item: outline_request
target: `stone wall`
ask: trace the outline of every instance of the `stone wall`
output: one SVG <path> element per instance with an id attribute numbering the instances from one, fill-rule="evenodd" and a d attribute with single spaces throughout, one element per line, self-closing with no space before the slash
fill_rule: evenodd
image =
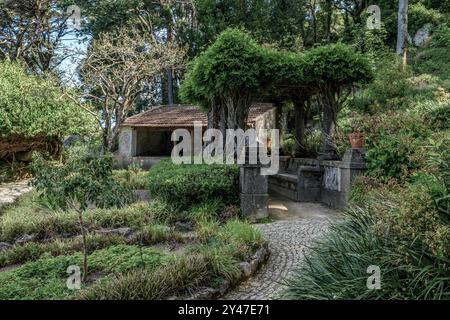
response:
<path id="1" fill-rule="evenodd" d="M 349 149 L 346 153 L 341 161 L 322 161 L 314 159 L 307 159 L 284 157 L 280 157 L 280 171 L 277 175 L 269 177 L 269 189 L 271 193 L 280 195 L 299 202 L 321 202 L 336 208 L 342 208 L 346 206 L 351 184 L 354 177 L 363 173 L 366 167 L 364 161 L 365 149 Z"/>

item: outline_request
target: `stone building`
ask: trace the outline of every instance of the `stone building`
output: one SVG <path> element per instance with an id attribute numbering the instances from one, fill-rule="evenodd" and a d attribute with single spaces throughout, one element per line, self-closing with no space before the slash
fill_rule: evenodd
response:
<path id="1" fill-rule="evenodd" d="M 140 162 L 144 168 L 148 168 L 161 159 L 166 157 L 170 157 L 174 144 L 171 140 L 172 132 L 177 129 L 186 129 L 192 131 L 194 130 L 194 122 L 201 122 L 204 130 L 206 130 L 208 123 L 207 115 L 197 106 L 187 105 L 174 105 L 170 106 L 156 106 L 145 112 L 128 118 L 123 124 L 119 140 L 119 150 L 117 159 L 120 166 L 126 166 L 133 162 Z M 276 127 L 276 109 L 272 104 L 256 103 L 250 108 L 247 124 L 248 128 L 261 129 L 271 129 Z"/>

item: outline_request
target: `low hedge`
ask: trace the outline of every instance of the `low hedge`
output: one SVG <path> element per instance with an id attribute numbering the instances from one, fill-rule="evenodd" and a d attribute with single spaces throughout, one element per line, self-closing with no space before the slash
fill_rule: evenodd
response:
<path id="1" fill-rule="evenodd" d="M 219 199 L 226 205 L 237 204 L 239 197 L 239 170 L 238 166 L 232 165 L 209 165 L 203 164 L 199 165 L 195 164 L 189 165 L 188 164 L 178 165 L 174 164 L 171 160 L 164 160 L 155 165 L 149 172 L 149 187 L 152 198 L 161 198 L 174 205 L 184 208 L 213 199 Z"/>

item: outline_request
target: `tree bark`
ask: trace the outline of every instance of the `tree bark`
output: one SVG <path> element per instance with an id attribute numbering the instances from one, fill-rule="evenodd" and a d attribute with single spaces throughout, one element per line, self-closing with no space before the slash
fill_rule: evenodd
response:
<path id="1" fill-rule="evenodd" d="M 167 87 L 168 103 L 169 105 L 173 105 L 174 102 L 173 97 L 173 72 L 172 68 L 168 68 L 170 69 L 167 69 Z"/>
<path id="2" fill-rule="evenodd" d="M 321 100 L 322 110 L 323 115 L 322 124 L 322 133 L 323 153 L 322 158 L 325 160 L 334 160 L 338 159 L 337 153 L 335 147 L 332 134 L 333 134 L 334 125 L 336 120 L 336 116 L 338 109 L 338 103 L 331 88 L 323 88 L 320 100 Z"/>
<path id="3" fill-rule="evenodd" d="M 295 122 L 295 134 L 296 140 L 299 146 L 299 152 L 303 154 L 304 154 L 305 150 L 305 145 L 304 141 L 305 133 L 305 121 L 306 113 L 305 106 L 305 102 L 302 98 L 302 100 L 298 100 L 294 102 Z"/>
<path id="4" fill-rule="evenodd" d="M 398 25 L 397 44 L 396 51 L 398 55 L 402 58 L 403 66 L 405 66 L 407 62 L 407 48 L 408 26 L 408 0 L 399 0 L 398 21 Z"/>
<path id="5" fill-rule="evenodd" d="M 326 3 L 326 10 L 325 8 L 326 14 L 326 39 L 327 43 L 330 43 L 331 41 L 331 35 L 332 17 L 333 9 L 332 2 L 331 0 L 327 0 Z"/>

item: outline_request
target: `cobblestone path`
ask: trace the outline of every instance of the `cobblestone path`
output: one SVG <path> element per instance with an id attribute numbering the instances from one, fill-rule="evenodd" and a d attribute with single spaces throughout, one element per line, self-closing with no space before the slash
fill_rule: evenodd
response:
<path id="1" fill-rule="evenodd" d="M 260 269 L 256 275 L 245 282 L 223 297 L 223 299 L 236 300 L 266 300 L 277 299 L 283 289 L 282 282 L 290 276 L 295 268 L 303 261 L 304 255 L 304 250 L 308 248 L 313 240 L 324 235 L 331 219 L 321 216 L 292 220 L 277 221 L 273 223 L 257 225 L 269 242 L 269 247 L 271 254 L 267 264 Z"/>
<path id="2" fill-rule="evenodd" d="M 26 193 L 32 190 L 32 187 L 28 186 L 28 182 L 27 180 L 23 180 L 21 181 L 2 184 L 0 186 L 0 208 L 3 206 L 8 205 L 12 203 L 19 197 L 25 193 Z"/>

